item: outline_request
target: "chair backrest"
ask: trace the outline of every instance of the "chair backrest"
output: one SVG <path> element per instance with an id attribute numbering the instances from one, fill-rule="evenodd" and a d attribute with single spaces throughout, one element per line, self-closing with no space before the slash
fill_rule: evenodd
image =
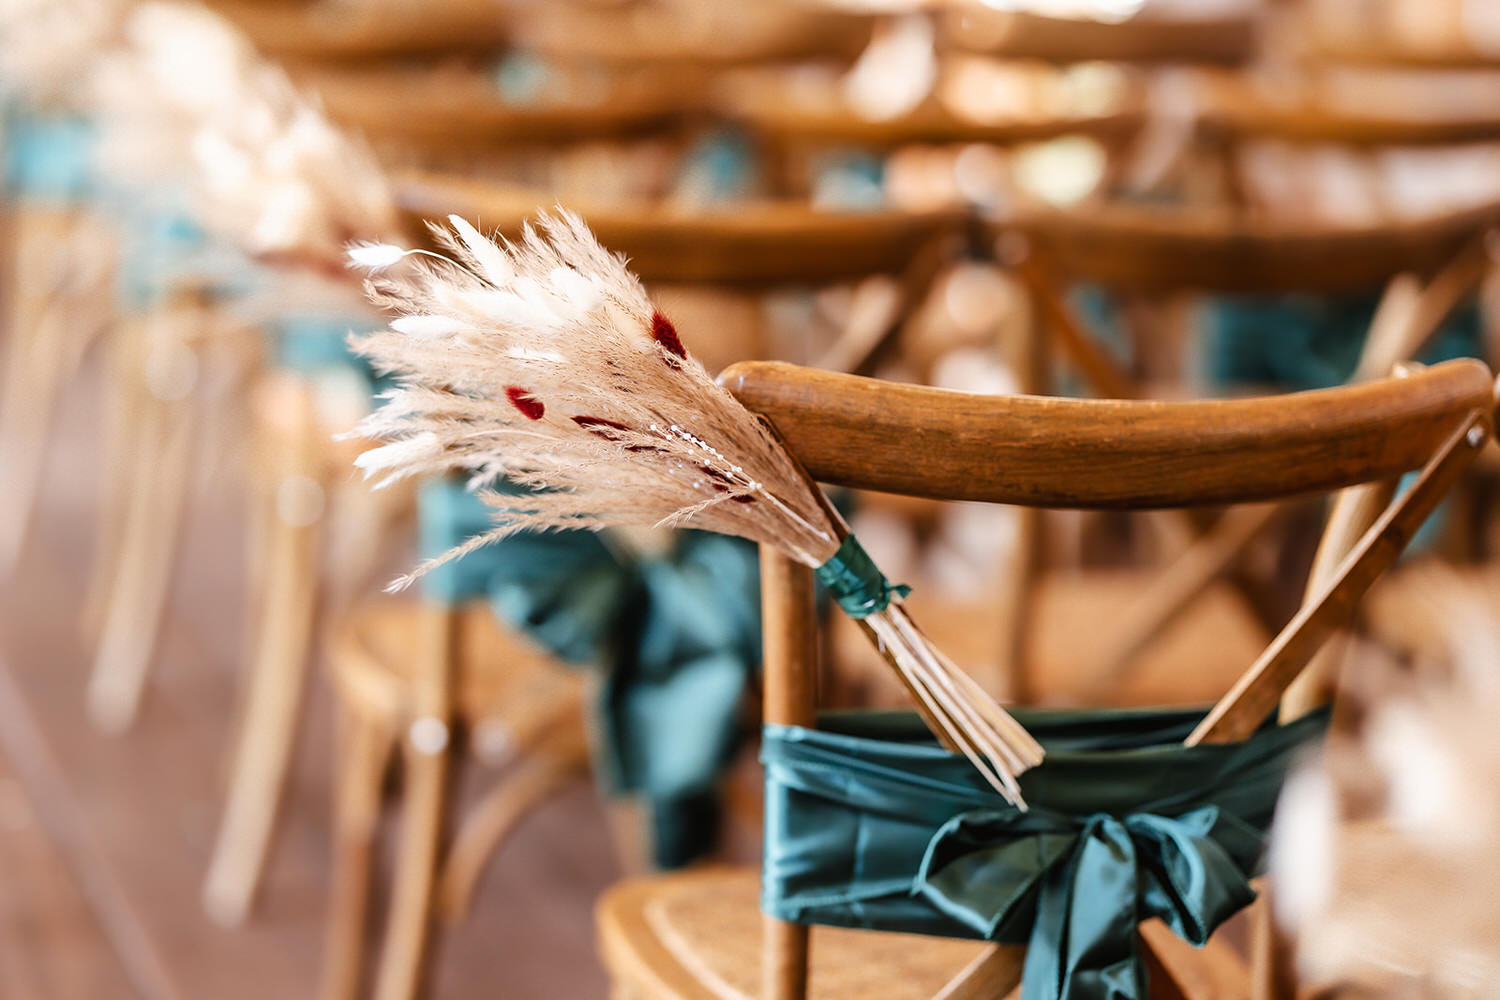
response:
<path id="1" fill-rule="evenodd" d="M 980 4 L 965 4 L 947 12 L 942 21 L 942 40 L 954 48 L 1017 59 L 1038 59 L 1067 63 L 1095 60 L 1143 64 L 1193 64 L 1240 65 L 1252 59 L 1256 45 L 1257 21 L 1253 14 L 1201 17 L 1137 16 L 1116 22 L 1078 18 L 1053 17 L 1026 11 L 988 9 Z"/>
<path id="2" fill-rule="evenodd" d="M 362 134 L 382 148 L 397 148 L 425 160 L 508 152 L 516 148 L 553 148 L 593 141 L 624 140 L 668 134 L 681 128 L 689 116 L 702 110 L 703 102 L 694 95 L 681 93 L 680 84 L 665 74 L 640 75 L 612 83 L 607 99 L 566 104 L 518 105 L 507 100 L 494 81 L 493 74 L 481 68 L 435 67 L 429 64 L 364 66 L 321 62 L 291 66 L 294 80 L 316 93 L 330 118 L 342 127 Z"/>
<path id="3" fill-rule="evenodd" d="M 1252 219 L 1226 210 L 1164 210 L 1141 206 L 1090 206 L 1073 210 L 1040 213 L 994 225 L 994 235 L 1000 239 L 1018 232 L 1062 279 L 1098 284 L 1118 291 L 1152 293 L 1180 290 L 1228 293 L 1331 293 L 1375 289 L 1402 272 L 1430 276 L 1444 267 L 1470 243 L 1500 222 L 1500 203 L 1425 218 L 1377 225 L 1338 227 L 1295 220 Z"/>
<path id="4" fill-rule="evenodd" d="M 1488 369 L 1478 361 L 1454 361 L 1393 378 L 1351 386 L 1264 398 L 1184 402 L 1097 400 L 1028 396 L 990 397 L 828 373 L 774 362 L 741 363 L 719 377 L 746 406 L 768 418 L 815 479 L 832 484 L 922 497 L 1076 509 L 1149 509 L 1271 500 L 1392 478 L 1423 465 L 1471 410 L 1488 412 L 1491 386 Z"/>
<path id="5" fill-rule="evenodd" d="M 238 26 L 266 56 L 279 60 L 315 59 L 354 62 L 377 62 L 394 57 L 492 51 L 504 43 L 511 26 L 503 8 L 487 0 L 453 0 L 415 5 L 353 5 L 323 2 L 305 3 L 269 3 L 262 0 L 212 0 L 209 6 Z"/>
<path id="6" fill-rule="evenodd" d="M 632 271 L 644 280 L 749 287 L 828 284 L 880 274 L 904 273 L 921 248 L 945 237 L 960 237 L 967 225 L 962 213 L 951 211 L 912 212 L 888 211 L 838 213 L 817 210 L 803 202 L 751 202 L 732 211 L 695 212 L 669 211 L 657 205 L 581 204 L 575 200 L 569 206 L 584 216 L 602 243 L 629 257 Z M 520 233 L 523 223 L 551 205 L 539 191 L 457 175 L 408 172 L 397 177 L 397 199 L 415 237 L 422 233 L 421 220 L 455 212 L 511 237 Z"/>
<path id="7" fill-rule="evenodd" d="M 775 363 L 740 363 L 719 377 L 741 402 L 770 422 L 795 458 L 819 481 L 909 495 L 1037 506 L 1141 508 L 1269 499 L 1383 481 L 1421 467 L 1419 479 L 1368 530 L 1324 586 L 1316 587 L 1301 611 L 1188 739 L 1190 743 L 1241 740 L 1261 722 L 1301 668 L 1349 614 L 1368 586 L 1394 559 L 1493 432 L 1494 383 L 1487 367 L 1476 361 L 1456 361 L 1377 382 L 1263 399 L 1178 403 L 979 396 L 839 375 Z M 762 576 L 766 723 L 813 727 L 817 708 L 817 643 L 812 571 L 763 547 Z M 807 929 L 768 918 L 765 953 L 766 996 L 782 999 L 806 995 Z M 1005 976 L 1004 993 L 1020 973 L 1015 948 L 999 948 L 985 974 Z"/>

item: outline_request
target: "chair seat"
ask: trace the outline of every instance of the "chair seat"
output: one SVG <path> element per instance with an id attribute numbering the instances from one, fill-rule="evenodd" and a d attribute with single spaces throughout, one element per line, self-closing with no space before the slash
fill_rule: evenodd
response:
<path id="1" fill-rule="evenodd" d="M 624 881 L 605 891 L 596 912 L 602 957 L 620 993 L 638 1000 L 756 1000 L 760 997 L 762 917 L 758 907 L 758 872 L 747 868 L 719 868 Z M 818 927 L 811 932 L 810 998 L 909 999 L 933 996 L 990 946 L 980 942 Z"/>
<path id="2" fill-rule="evenodd" d="M 754 869 L 724 867 L 626 880 L 605 891 L 595 908 L 600 951 L 619 998 L 634 1000 L 759 1000 L 763 917 L 758 907 L 759 877 Z M 992 947 L 985 942 L 814 926 L 810 941 L 809 1000 L 858 997 L 862 1000 L 917 1000 L 937 996 Z M 1221 932 L 1199 949 L 1181 940 L 1159 921 L 1149 921 L 1140 930 L 1160 966 L 1192 1000 L 1241 1000 L 1249 994 L 1249 973 L 1245 961 Z M 954 997 L 992 994 L 977 978 L 952 992 Z"/>
<path id="3" fill-rule="evenodd" d="M 485 752 L 486 734 L 502 734 L 510 744 L 526 744 L 565 716 L 580 726 L 585 682 L 582 671 L 573 670 L 503 626 L 486 604 L 473 603 L 454 610 L 455 713 L 479 734 L 475 749 Z M 437 617 L 449 612 L 440 606 L 413 599 L 384 599 L 357 605 L 345 618 L 330 648 L 334 676 L 342 704 L 385 721 L 393 730 L 408 723 L 416 716 L 417 685 L 429 635 Z"/>
<path id="4" fill-rule="evenodd" d="M 1133 706 L 1211 703 L 1259 656 L 1270 637 L 1228 585 L 1213 585 L 1198 598 L 1139 655 L 1117 682 L 1105 685 L 1111 706 Z M 1028 670 L 1031 691 L 1038 702 L 1098 704 L 1095 687 L 1101 680 L 1091 669 L 1113 638 L 1111 627 L 1156 578 L 1155 572 L 1125 569 L 1049 574 L 1041 579 L 1034 607 Z M 1003 638 L 997 621 L 1003 602 L 1002 594 L 990 591 L 963 601 L 918 586 L 906 604 L 913 618 L 948 656 L 983 682 L 992 675 Z M 840 620 L 835 625 L 840 663 L 884 678 L 889 672 L 858 628 Z M 889 693 L 897 704 L 903 704 L 904 689 L 892 678 Z"/>

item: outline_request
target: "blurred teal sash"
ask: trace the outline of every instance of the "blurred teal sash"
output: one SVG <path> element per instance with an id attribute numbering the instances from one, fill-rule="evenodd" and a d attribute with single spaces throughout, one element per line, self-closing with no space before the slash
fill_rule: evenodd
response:
<path id="1" fill-rule="evenodd" d="M 597 770 L 611 792 L 637 794 L 650 803 L 655 863 L 662 868 L 680 867 L 708 851 L 717 839 L 717 780 L 747 735 L 741 708 L 760 661 L 758 558 L 753 544 L 700 531 L 679 531 L 667 552 L 638 556 L 613 549 L 594 531 L 517 533 L 433 570 L 422 581 L 427 596 L 446 603 L 487 598 L 501 619 L 568 663 L 601 667 L 604 675 L 595 709 Z M 419 503 L 421 550 L 435 556 L 492 527 L 492 509 L 457 482 L 437 481 L 424 484 Z M 502 481 L 495 488 L 513 492 L 519 488 Z"/>
<path id="2" fill-rule="evenodd" d="M 1325 713 L 1282 727 L 1267 725 L 1243 743 L 1186 747 L 1180 744 L 1203 715 L 1200 710 L 1018 711 L 1014 714 L 1048 749 L 1046 761 L 1020 778 L 1029 812 L 1017 811 L 986 785 L 966 760 L 939 747 L 914 713 L 854 713 L 828 716 L 819 730 L 767 725 L 762 753 L 766 769 L 766 824 L 762 907 L 768 914 L 791 921 L 1028 944 L 1022 990 L 1024 1000 L 1146 998 L 1146 981 L 1137 946 L 1139 922 L 1158 916 L 1185 940 L 1201 945 L 1220 923 L 1255 898 L 1250 886 L 1283 777 L 1296 751 L 1326 729 Z"/>

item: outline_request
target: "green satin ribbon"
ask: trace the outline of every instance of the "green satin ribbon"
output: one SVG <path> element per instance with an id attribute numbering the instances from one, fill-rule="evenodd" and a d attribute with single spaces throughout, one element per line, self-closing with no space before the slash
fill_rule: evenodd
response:
<path id="1" fill-rule="evenodd" d="M 448 603 L 486 597 L 500 618 L 567 662 L 604 670 L 595 710 L 596 764 L 606 788 L 639 796 L 649 804 L 655 863 L 662 868 L 677 868 L 705 854 L 717 840 L 717 780 L 747 736 L 741 709 L 760 660 L 758 561 L 753 544 L 695 530 L 677 532 L 667 552 L 634 559 L 610 548 L 595 532 L 569 531 L 517 534 L 433 570 L 421 582 L 429 597 Z M 455 481 L 434 481 L 423 485 L 419 505 L 421 548 L 425 554 L 438 554 L 491 527 L 493 510 Z M 502 482 L 498 488 L 518 493 L 518 488 Z"/>
<path id="2" fill-rule="evenodd" d="M 1028 944 L 1022 991 L 1023 1000 L 1145 1000 L 1146 982 L 1137 942 L 1140 921 L 1159 916 L 1183 938 L 1200 945 L 1223 920 L 1254 899 L 1250 886 L 1282 778 L 1297 749 L 1323 732 L 1327 717 L 1318 715 L 1284 727 L 1266 726 L 1244 743 L 1185 747 L 1180 743 L 1201 717 L 1201 711 L 1029 711 L 1014 714 L 1049 750 L 1046 761 L 1020 778 L 1030 811 L 1016 811 L 985 785 L 965 759 L 937 747 L 914 715 L 886 713 L 830 716 L 821 730 L 767 726 L 762 754 L 767 782 L 762 908 L 780 919 Z"/>
<path id="3" fill-rule="evenodd" d="M 815 569 L 816 578 L 824 585 L 843 611 L 852 619 L 859 620 L 886 609 L 894 597 L 903 598 L 911 592 L 907 585 L 894 585 L 883 575 L 854 535 L 849 533 L 844 539 L 835 554 Z"/>

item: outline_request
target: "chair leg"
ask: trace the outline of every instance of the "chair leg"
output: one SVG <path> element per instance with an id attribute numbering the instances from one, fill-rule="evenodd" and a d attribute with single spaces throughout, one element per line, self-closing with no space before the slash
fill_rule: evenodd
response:
<path id="1" fill-rule="evenodd" d="M 430 944 L 435 929 L 436 899 L 451 757 L 451 738 L 443 739 L 443 747 L 416 744 L 410 731 L 403 741 L 404 774 L 398 847 L 390 907 L 376 984 L 375 1000 L 413 1000 L 421 993 Z M 413 730 L 432 720 L 425 717 L 413 725 Z"/>
<path id="2" fill-rule="evenodd" d="M 467 914 L 478 880 L 486 863 L 500 848 L 511 833 L 534 809 L 590 773 L 587 743 L 582 738 L 536 748 L 514 764 L 459 830 L 444 861 L 438 899 L 441 915 L 452 924 Z"/>
<path id="3" fill-rule="evenodd" d="M 807 993 L 810 954 L 809 947 L 809 927 L 776 919 L 767 915 L 763 917 L 763 942 L 762 963 L 763 973 L 762 1000 L 805 1000 Z"/>
<path id="4" fill-rule="evenodd" d="M 317 610 L 319 523 L 289 524 L 272 509 L 260 515 L 270 537 L 264 597 L 248 679 L 247 699 L 231 772 L 219 834 L 205 884 L 203 901 L 206 911 L 216 921 L 229 927 L 242 923 L 251 909 L 264 869 L 291 760 L 300 716 Z M 273 508 L 276 502 L 273 490 L 263 502 Z"/>
<path id="5" fill-rule="evenodd" d="M 95 551 L 81 617 L 82 632 L 93 642 L 98 642 L 111 598 L 111 589 L 117 576 L 135 478 L 144 473 L 142 428 L 146 395 L 133 375 L 132 364 L 142 335 L 139 321 L 128 321 L 119 325 L 106 345 L 106 362 L 102 389 L 100 495 L 97 511 Z"/>
<path id="6" fill-rule="evenodd" d="M 179 406 L 154 402 L 146 411 L 141 437 L 153 457 L 136 475 L 118 565 L 88 691 L 89 711 L 98 725 L 107 732 L 126 730 L 136 715 L 169 590 L 190 479 L 192 420 Z"/>
<path id="7" fill-rule="evenodd" d="M 392 736 L 381 724 L 347 715 L 341 719 L 341 760 L 335 783 L 333 850 L 329 906 L 326 925 L 319 1000 L 353 1000 L 358 995 L 364 963 L 368 912 L 376 839 L 378 832 L 382 780 L 392 747 Z"/>
<path id="8" fill-rule="evenodd" d="M 47 458 L 47 439 L 59 394 L 71 367 L 59 342 L 63 335 L 60 304 L 54 299 L 16 325 L 14 349 L 7 361 L 7 381 L 4 412 L 0 422 L 4 435 L 0 467 L 6 468 L 6 488 L 0 496 L 0 574 L 8 575 L 15 567 L 30 530 Z"/>

